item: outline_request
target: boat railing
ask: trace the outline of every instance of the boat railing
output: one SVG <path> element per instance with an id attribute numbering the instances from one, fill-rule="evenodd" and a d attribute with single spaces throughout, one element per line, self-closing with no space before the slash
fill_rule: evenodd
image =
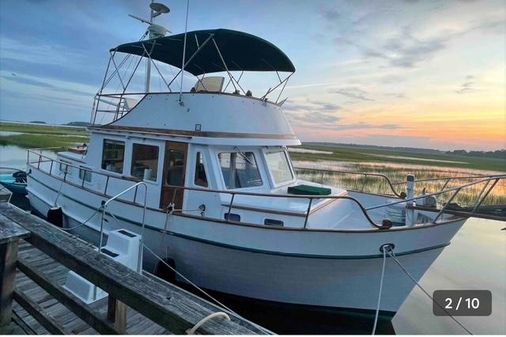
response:
<path id="1" fill-rule="evenodd" d="M 225 221 L 231 223 L 240 223 L 230 219 L 231 212 L 234 207 L 234 202 L 237 195 L 256 197 L 279 198 L 308 199 L 308 205 L 304 213 L 304 222 L 303 229 L 311 229 L 307 226 L 308 220 L 313 208 L 315 200 L 348 200 L 357 205 L 365 217 L 374 228 L 385 229 L 389 227 L 382 224 L 377 224 L 369 215 L 366 208 L 355 198 L 349 196 L 337 195 L 318 196 L 312 195 L 277 194 L 267 193 L 262 193 L 226 190 L 220 190 L 205 188 L 199 188 L 171 185 L 165 186 L 173 190 L 173 196 L 175 196 L 178 189 L 179 190 L 201 192 L 219 194 L 225 194 L 230 195 L 230 201 L 225 205 L 228 209 L 226 214 Z M 178 210 L 181 214 L 185 210 Z M 260 207 L 258 210 L 262 210 Z"/>
<path id="2" fill-rule="evenodd" d="M 29 149 L 27 152 L 27 163 L 28 167 L 38 169 L 71 185 L 81 188 L 90 190 L 95 193 L 98 193 L 105 197 L 111 197 L 119 193 L 121 197 L 114 198 L 119 199 L 124 202 L 128 202 L 142 206 L 142 202 L 138 201 L 139 183 L 143 181 L 137 178 L 111 174 L 94 170 L 85 166 L 75 165 L 69 162 L 52 158 L 42 153 L 43 149 Z M 125 180 L 130 184 L 117 193 L 111 191 L 111 185 L 114 180 L 124 184 Z M 71 169 L 75 169 L 79 174 L 79 179 L 69 179 L 69 173 Z M 97 176 L 103 184 L 92 184 L 92 186 L 87 184 L 97 180 Z M 126 192 L 122 193 L 125 188 L 129 192 L 133 191 L 130 198 L 125 197 Z M 144 195 L 147 196 L 147 187 Z M 96 188 L 102 185 L 102 188 Z M 64 169 L 60 171 L 61 167 Z"/>
<path id="3" fill-rule="evenodd" d="M 408 207 L 412 207 L 416 206 L 416 201 L 430 197 L 436 197 L 448 193 L 450 196 L 448 200 L 443 203 L 443 207 L 439 209 L 437 214 L 432 221 L 434 223 L 446 212 L 452 214 L 460 215 L 469 217 L 472 216 L 477 216 L 486 217 L 486 214 L 482 214 L 479 210 L 484 201 L 490 194 L 493 189 L 497 186 L 499 182 L 506 182 L 506 175 L 496 175 L 492 176 L 487 176 L 469 183 L 435 192 L 420 195 L 410 198 L 406 198 L 402 200 L 386 204 L 380 204 L 366 208 L 367 211 L 403 203 L 408 203 Z M 457 195 L 466 189 L 473 188 L 481 184 L 483 185 L 473 204 L 469 207 L 462 207 L 452 202 L 456 199 Z M 498 205 L 499 209 L 497 209 L 503 212 L 496 218 L 502 220 L 506 220 L 506 214 L 503 209 L 506 209 L 506 204 L 504 205 Z M 494 218 L 492 213 L 492 218 Z"/>
<path id="4" fill-rule="evenodd" d="M 97 93 L 94 98 L 92 109 L 91 125 L 102 124 L 104 121 L 97 121 L 97 118 L 100 113 L 112 115 L 112 121 L 119 119 L 137 105 L 146 95 L 146 93 L 134 92 L 130 93 L 124 92 L 119 93 Z M 111 122 L 108 119 L 106 122 Z"/>
<path id="5" fill-rule="evenodd" d="M 334 185 L 337 184 L 349 191 L 366 192 L 396 196 L 402 198 L 406 197 L 405 193 L 407 180 L 399 181 L 394 181 L 384 174 L 368 172 L 362 172 L 328 169 L 319 169 L 303 167 L 294 167 L 299 175 L 306 175 L 312 181 L 324 184 Z M 443 191 L 448 187 L 456 187 L 465 183 L 489 177 L 501 176 L 501 174 L 490 175 L 486 175 L 474 174 L 476 175 L 454 176 L 448 176 L 418 179 L 413 180 L 419 194 L 426 194 L 426 192 L 436 192 Z M 359 178 L 350 178 L 358 175 Z M 385 184 L 378 183 L 378 180 Z M 502 188 L 506 189 L 506 185 Z"/>
<path id="6" fill-rule="evenodd" d="M 145 221 L 147 205 L 147 190 L 148 188 L 146 183 L 141 181 L 136 183 L 133 185 L 126 188 L 120 192 L 106 200 L 101 202 L 103 203 L 99 209 L 101 215 L 100 226 L 99 249 L 100 253 L 102 253 L 103 242 L 104 222 L 106 213 L 111 214 L 115 219 L 115 217 L 112 213 L 107 211 L 107 208 L 111 202 L 119 198 L 127 193 L 133 189 L 137 190 L 139 186 L 144 187 L 144 196 L 142 205 L 143 207 L 140 238 L 140 243 L 138 255 L 137 272 L 141 274 L 142 266 L 142 258 L 144 239 Z"/>
<path id="7" fill-rule="evenodd" d="M 433 207 L 427 210 L 437 213 L 436 217 L 431 220 L 434 224 L 437 220 L 445 218 L 442 214 L 459 215 L 463 217 L 478 216 L 487 217 L 480 211 L 480 207 L 491 192 L 500 182 L 506 182 L 506 175 L 497 175 L 485 177 L 463 185 L 446 189 L 431 193 L 406 198 L 398 198 L 398 200 L 371 206 L 365 206 L 357 199 L 348 195 L 305 195 L 262 193 L 231 190 L 221 190 L 170 185 L 165 187 L 173 189 L 174 196 L 177 190 L 230 195 L 230 200 L 226 206 L 228 210 L 227 214 L 231 214 L 238 196 L 244 196 L 268 198 L 284 198 L 303 199 L 307 200 L 307 208 L 299 215 L 305 218 L 301 229 L 311 230 L 308 224 L 311 215 L 318 206 L 315 208 L 315 201 L 332 200 L 347 200 L 356 205 L 373 228 L 386 229 L 391 226 L 387 222 L 377 223 L 370 214 L 371 211 L 405 203 L 408 208 L 424 208 L 416 205 L 417 200 L 421 200 L 431 197 L 438 197 L 442 195 L 450 195 L 449 200 L 442 204 L 442 208 Z M 135 204 L 142 207 L 142 203 L 137 200 L 138 190 L 141 180 L 132 177 L 118 176 L 97 171 L 54 159 L 33 150 L 28 150 L 28 166 L 39 169 L 72 185 L 86 189 L 91 189 L 85 186 L 86 174 L 81 175 L 79 184 L 67 179 L 68 171 L 64 170 L 62 179 L 61 174 L 54 174 L 55 166 L 60 164 L 89 172 L 105 178 L 105 184 L 102 190 L 93 189 L 92 191 L 101 194 L 105 197 L 112 197 L 109 187 L 114 180 L 123 182 L 128 181 L 132 184 L 121 190 L 134 191 L 132 199 L 124 198 L 127 191 L 122 192 L 115 199 Z M 484 184 L 472 207 L 463 208 L 453 203 L 457 196 L 467 189 L 474 188 L 480 184 Z M 496 217 L 491 209 L 490 217 L 502 220 L 506 220 L 506 201 L 504 208 Z M 375 174 L 371 176 L 389 180 L 385 175 Z M 224 221 L 234 223 L 230 216 L 226 216 Z M 269 211 L 259 207 L 257 211 Z M 45 167 L 41 167 L 41 163 L 48 163 Z M 35 156 L 36 160 L 31 160 L 31 155 Z M 174 213 L 183 213 L 182 209 Z M 223 219 L 210 218 L 223 221 Z M 145 196 L 148 188 L 145 188 Z"/>
<path id="8" fill-rule="evenodd" d="M 359 176 L 362 178 L 356 179 L 351 179 L 356 181 L 354 181 L 354 185 L 352 189 L 362 192 L 365 192 L 365 188 L 371 183 L 371 179 L 375 179 L 386 183 L 389 191 L 382 191 L 388 195 L 390 191 L 392 195 L 398 197 L 403 197 L 402 192 L 398 192 L 391 181 L 389 177 L 383 174 L 370 172 L 361 172 L 341 170 L 318 169 L 314 168 L 298 167 L 294 167 L 297 173 L 302 174 L 309 174 L 319 178 L 318 182 L 322 184 L 325 183 L 326 175 L 338 175 L 336 174 L 344 175 Z"/>
<path id="9" fill-rule="evenodd" d="M 360 201 L 353 197 L 340 195 L 329 195 L 325 196 L 317 195 L 305 195 L 283 194 L 261 193 L 227 190 L 219 190 L 178 186 L 168 186 L 174 190 L 174 196 L 177 190 L 197 191 L 211 193 L 218 193 L 230 195 L 230 200 L 226 206 L 228 209 L 226 214 L 225 221 L 233 223 L 230 216 L 231 212 L 234 207 L 234 202 L 239 195 L 255 197 L 307 199 L 307 208 L 304 214 L 304 220 L 303 229 L 310 229 L 307 225 L 316 201 L 321 200 L 347 200 L 357 205 L 368 222 L 374 227 L 380 229 L 388 229 L 392 225 L 384 221 L 380 224 L 375 222 L 369 212 L 377 209 L 386 208 L 399 204 L 405 204 L 409 208 L 414 209 L 417 201 L 431 197 L 437 197 L 444 194 L 450 194 L 449 200 L 443 204 L 441 209 L 433 208 L 427 208 L 429 210 L 438 212 L 431 222 L 435 223 L 446 213 L 453 215 L 459 215 L 465 217 L 476 216 L 487 217 L 486 214 L 478 213 L 480 207 L 489 194 L 499 182 L 506 182 L 506 175 L 497 175 L 483 178 L 457 187 L 450 188 L 432 193 L 424 194 L 408 198 L 406 197 L 399 200 L 366 207 Z M 451 203 L 458 194 L 467 189 L 475 187 L 481 184 L 485 184 L 484 185 L 474 203 L 470 209 L 466 209 Z M 506 220 L 506 213 L 500 214 L 496 217 L 492 214 L 488 217 Z"/>

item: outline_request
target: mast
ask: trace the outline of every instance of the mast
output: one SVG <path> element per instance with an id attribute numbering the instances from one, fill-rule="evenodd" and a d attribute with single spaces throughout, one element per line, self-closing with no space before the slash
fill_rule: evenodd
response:
<path id="1" fill-rule="evenodd" d="M 161 3 L 157 3 L 151 0 L 150 6 L 150 16 L 148 20 L 129 14 L 129 16 L 133 18 L 149 25 L 147 31 L 148 35 L 148 39 L 152 39 L 161 37 L 165 36 L 166 32 L 171 32 L 162 26 L 153 23 L 154 18 L 162 14 L 169 13 L 170 9 L 165 5 Z M 151 63 L 151 58 L 147 55 L 146 66 L 145 91 L 147 94 L 150 90 Z"/>

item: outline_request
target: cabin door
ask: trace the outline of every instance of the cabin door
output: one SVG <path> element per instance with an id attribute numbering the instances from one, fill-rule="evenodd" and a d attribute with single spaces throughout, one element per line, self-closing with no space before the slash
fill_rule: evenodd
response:
<path id="1" fill-rule="evenodd" d="M 166 143 L 165 150 L 163 174 L 163 180 L 160 203 L 160 208 L 165 209 L 173 201 L 175 205 L 175 209 L 182 209 L 184 190 L 179 188 L 169 187 L 170 186 L 179 186 L 183 187 L 185 182 L 185 175 L 187 156 L 188 144 L 186 143 L 173 142 L 167 141 Z"/>

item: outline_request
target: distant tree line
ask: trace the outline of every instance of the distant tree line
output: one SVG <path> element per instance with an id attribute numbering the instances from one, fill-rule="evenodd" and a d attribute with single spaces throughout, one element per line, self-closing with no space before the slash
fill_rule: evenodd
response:
<path id="1" fill-rule="evenodd" d="M 74 126 L 79 126 L 86 127 L 92 125 L 89 122 L 76 121 L 70 122 L 65 125 Z"/>
<path id="2" fill-rule="evenodd" d="M 506 149 L 501 149 L 503 150 L 487 151 L 472 151 L 460 150 L 448 151 L 446 152 L 447 154 L 460 155 L 478 157 L 488 157 L 495 158 L 506 159 Z"/>

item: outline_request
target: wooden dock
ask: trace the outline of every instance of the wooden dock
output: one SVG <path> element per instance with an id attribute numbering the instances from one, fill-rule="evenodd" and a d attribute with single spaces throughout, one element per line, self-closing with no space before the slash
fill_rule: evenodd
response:
<path id="1" fill-rule="evenodd" d="M 0 334 L 184 334 L 201 320 L 216 312 L 223 312 L 221 308 L 150 274 L 141 275 L 100 253 L 91 245 L 48 223 L 5 202 L 0 202 L 0 291 L 1 297 Z M 265 334 L 270 332 L 244 320 L 229 314 L 230 320 L 219 317 L 210 318 L 195 332 L 201 334 Z M 62 287 L 70 269 L 108 292 L 108 297 L 88 305 Z"/>

